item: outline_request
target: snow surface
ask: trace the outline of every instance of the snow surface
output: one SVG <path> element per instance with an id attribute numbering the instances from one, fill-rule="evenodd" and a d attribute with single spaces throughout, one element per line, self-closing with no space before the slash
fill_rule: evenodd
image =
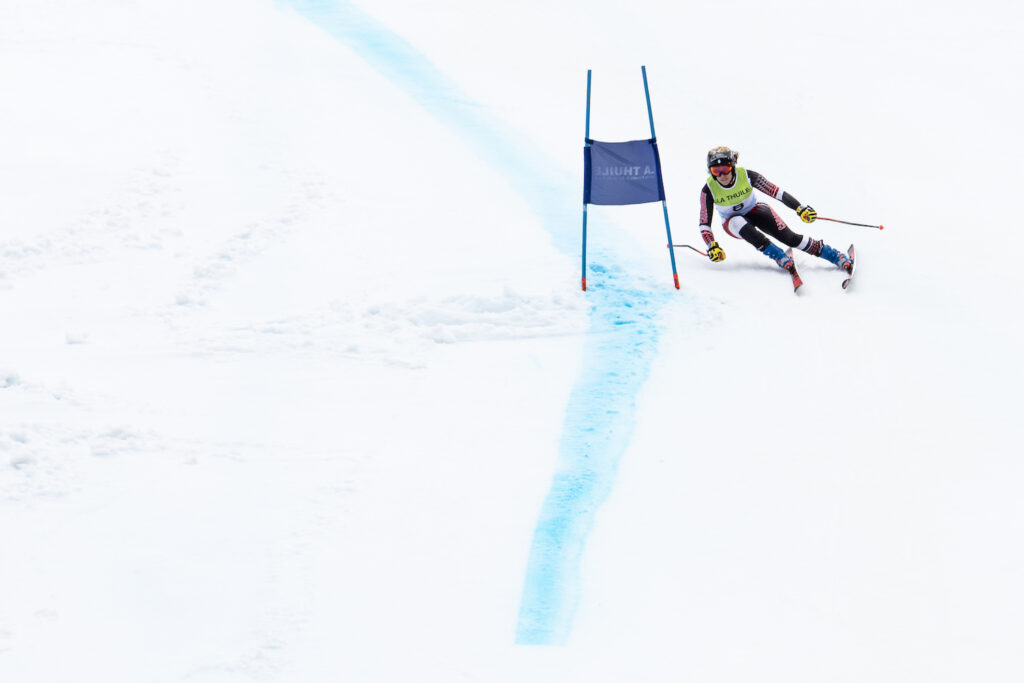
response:
<path id="1" fill-rule="evenodd" d="M 1011 172 L 1023 162 L 1018 31 L 1024 10 L 1012 3 L 634 3 L 250 0 L 115 1 L 3 0 L 0 4 L 0 605 L 0 682 L 181 681 L 1019 681 L 1024 675 L 1021 419 L 1020 227 L 998 207 L 1016 205 Z M 804 296 L 764 257 L 715 228 L 729 258 L 719 265 L 677 250 L 682 290 L 673 290 L 660 206 L 590 207 L 588 293 L 579 292 L 580 185 L 586 69 L 593 69 L 592 137 L 613 141 L 648 136 L 640 64 L 647 66 L 675 243 L 699 243 L 695 218 L 705 150 L 719 143 L 826 216 L 886 224 L 883 232 L 819 222 L 807 227 L 776 205 L 791 226 L 842 248 L 855 241 L 860 261 L 853 289 L 827 264 L 799 253 Z"/>

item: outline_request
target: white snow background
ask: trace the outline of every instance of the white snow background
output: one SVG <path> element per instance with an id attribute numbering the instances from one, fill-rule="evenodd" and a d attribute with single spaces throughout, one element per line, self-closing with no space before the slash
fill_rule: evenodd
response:
<path id="1" fill-rule="evenodd" d="M 0 682 L 509 681 L 1020 681 L 1024 675 L 1024 467 L 1021 463 L 1021 233 L 1015 172 L 1022 166 L 1019 27 L 1024 15 L 1018 3 L 562 2 L 177 0 L 0 0 Z M 851 291 L 831 265 L 798 253 L 805 292 L 793 297 L 788 277 L 749 246 L 715 230 L 729 258 L 719 265 L 677 249 L 682 290 L 673 290 L 660 205 L 590 208 L 590 293 L 578 290 L 586 70 L 593 69 L 592 138 L 614 141 L 649 137 L 640 66 L 646 64 L 675 243 L 700 244 L 696 220 L 706 149 L 723 143 L 741 151 L 740 160 L 829 217 L 885 224 L 884 232 L 820 222 L 807 226 L 774 202 L 790 226 L 844 249 L 854 241 L 860 260 Z M 581 558 L 551 589 L 565 600 L 561 636 L 526 645 L 519 622 L 549 490 L 593 418 L 607 458 L 595 469 L 609 489 L 574 510 L 587 521 L 568 539 Z"/>

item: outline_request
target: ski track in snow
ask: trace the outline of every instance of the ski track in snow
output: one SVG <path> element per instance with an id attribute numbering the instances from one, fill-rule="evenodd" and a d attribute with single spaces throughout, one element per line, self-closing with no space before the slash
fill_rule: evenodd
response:
<path id="1" fill-rule="evenodd" d="M 104 249 L 111 241 L 131 250 L 160 250 L 184 234 L 176 223 L 184 208 L 180 187 L 175 186 L 173 177 L 176 164 L 173 155 L 164 155 L 152 168 L 135 168 L 113 196 L 129 199 L 103 204 L 76 218 L 73 224 L 27 239 L 13 239 L 0 242 L 1 278 L 17 275 L 21 276 L 54 267 L 97 262 L 111 256 Z M 105 242 L 96 241 L 96 235 L 108 235 L 116 239 Z"/>
<path id="2" fill-rule="evenodd" d="M 528 296 L 507 289 L 499 296 L 454 296 L 436 300 L 422 298 L 363 305 L 344 300 L 333 301 L 328 307 L 298 316 L 262 321 L 254 324 L 225 328 L 212 338 L 189 336 L 190 352 L 198 354 L 286 354 L 347 357 L 416 370 L 427 366 L 426 355 L 437 345 L 471 342 L 508 340 L 572 335 L 578 332 L 574 317 L 565 314 L 576 304 L 567 297 Z"/>
<path id="3" fill-rule="evenodd" d="M 221 288 L 223 282 L 236 273 L 239 267 L 287 238 L 302 221 L 307 218 L 310 211 L 322 208 L 326 201 L 326 192 L 323 181 L 308 180 L 301 183 L 296 195 L 283 207 L 278 209 L 277 214 L 264 220 L 247 223 L 233 236 L 206 254 L 195 259 L 191 279 L 184 283 L 175 298 L 174 305 L 185 309 L 207 306 L 210 295 Z"/>
<path id="4" fill-rule="evenodd" d="M 585 544 L 597 510 L 612 488 L 620 458 L 628 446 L 634 423 L 635 398 L 647 377 L 658 348 L 658 309 L 670 300 L 669 292 L 641 289 L 627 282 L 610 251 L 593 251 L 590 256 L 587 300 L 591 306 L 589 330 L 581 366 L 567 409 L 559 451 L 558 467 L 535 529 L 521 601 L 516 639 L 519 644 L 558 645 L 567 642 L 579 599 L 579 571 Z M 553 175 L 539 152 L 531 148 L 517 132 L 473 103 L 422 54 L 388 29 L 347 2 L 328 0 L 281 0 L 361 55 L 368 63 L 409 94 L 434 117 L 458 132 L 480 158 L 503 173 L 543 222 L 557 248 L 566 253 L 578 253 L 579 207 L 566 207 L 566 200 L 580 195 L 571 178 Z M 447 325 L 442 335 L 489 334 L 486 320 L 471 326 Z M 414 329 L 431 330 L 430 320 L 409 323 Z"/>
<path id="5" fill-rule="evenodd" d="M 3 499 L 30 502 L 38 498 L 62 497 L 80 488 L 81 468 L 86 466 L 81 456 L 106 457 L 165 449 L 162 439 L 154 433 L 148 433 L 121 425 L 88 423 L 88 418 L 75 420 L 90 401 L 71 389 L 51 387 L 23 380 L 16 372 L 0 372 L 0 409 L 7 419 L 0 431 L 0 453 L 4 458 L 6 467 L 20 472 L 22 476 L 11 479 L 3 490 Z M 41 412 L 53 416 L 46 422 L 22 420 L 21 414 L 36 414 Z"/>

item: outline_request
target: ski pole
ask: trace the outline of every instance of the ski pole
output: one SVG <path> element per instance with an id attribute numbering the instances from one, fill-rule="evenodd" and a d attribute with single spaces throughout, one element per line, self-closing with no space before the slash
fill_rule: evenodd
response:
<path id="1" fill-rule="evenodd" d="M 840 223 L 850 225 L 873 228 L 881 230 L 885 229 L 883 225 L 873 225 L 857 223 L 847 221 L 824 217 L 818 216 L 816 220 L 822 220 Z"/>
<path id="2" fill-rule="evenodd" d="M 701 255 L 706 257 L 709 255 L 704 251 L 696 248 L 688 244 L 680 244 L 676 245 L 675 244 L 671 245 L 667 245 L 667 248 L 674 247 L 683 247 L 688 248 Z"/>

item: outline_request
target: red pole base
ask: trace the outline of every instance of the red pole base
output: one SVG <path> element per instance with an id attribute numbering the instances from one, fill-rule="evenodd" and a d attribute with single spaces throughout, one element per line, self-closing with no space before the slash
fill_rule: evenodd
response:
<path id="1" fill-rule="evenodd" d="M 674 273 L 674 277 L 675 287 L 676 289 L 680 289 L 678 274 Z"/>
<path id="2" fill-rule="evenodd" d="M 586 283 L 586 279 L 584 276 L 582 279 L 582 290 L 585 291 L 587 290 Z"/>

